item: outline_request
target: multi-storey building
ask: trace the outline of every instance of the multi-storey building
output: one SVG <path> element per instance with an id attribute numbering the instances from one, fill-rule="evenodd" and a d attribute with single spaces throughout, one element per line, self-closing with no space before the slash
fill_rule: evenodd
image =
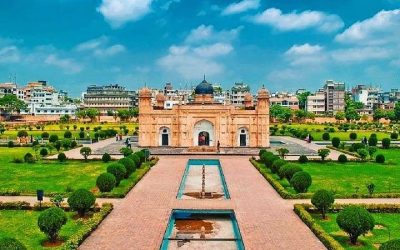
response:
<path id="1" fill-rule="evenodd" d="M 287 107 L 293 110 L 298 110 L 299 108 L 299 102 L 298 98 L 294 94 L 288 93 L 272 93 L 270 99 L 270 105 L 280 105 L 284 107 Z"/>
<path id="2" fill-rule="evenodd" d="M 17 96 L 19 100 L 24 100 L 24 92 L 23 90 L 18 88 L 16 83 L 0 83 L 0 97 L 2 97 L 7 94 L 12 94 Z"/>
<path id="3" fill-rule="evenodd" d="M 374 109 L 380 106 L 380 100 L 383 93 L 382 92 L 379 88 L 370 86 L 362 85 L 360 84 L 355 87 L 351 90 L 353 100 L 364 104 L 364 108 L 360 111 L 360 113 L 367 114 L 372 114 Z"/>
<path id="4" fill-rule="evenodd" d="M 325 105 L 326 113 L 330 114 L 334 114 L 339 111 L 344 111 L 345 107 L 345 84 L 340 82 L 336 82 L 332 80 L 327 80 L 324 86 L 325 97 L 326 103 Z"/>
<path id="5" fill-rule="evenodd" d="M 307 97 L 306 107 L 306 111 L 313 113 L 317 115 L 324 115 L 326 111 L 326 100 L 325 91 L 322 89 L 321 89 L 316 92 L 317 93 L 312 94 Z"/>
<path id="6" fill-rule="evenodd" d="M 240 106 L 244 104 L 244 98 L 246 94 L 250 92 L 250 87 L 246 84 L 242 82 L 240 83 L 235 83 L 233 87 L 231 89 L 230 98 L 230 102 L 231 104 L 236 106 Z"/>
<path id="7" fill-rule="evenodd" d="M 103 86 L 91 85 L 87 87 L 87 91 L 83 95 L 83 108 L 94 108 L 98 110 L 102 114 L 107 114 L 109 111 L 114 112 L 121 109 L 128 109 L 137 106 L 137 92 L 128 90 L 126 88 L 117 84 L 111 84 Z"/>

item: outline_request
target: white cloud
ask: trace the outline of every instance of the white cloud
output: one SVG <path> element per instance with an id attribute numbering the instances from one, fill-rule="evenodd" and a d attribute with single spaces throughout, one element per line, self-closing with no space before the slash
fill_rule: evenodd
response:
<path id="1" fill-rule="evenodd" d="M 270 8 L 259 14 L 253 17 L 252 20 L 255 23 L 261 24 L 268 25 L 280 31 L 304 30 L 307 29 L 316 29 L 317 31 L 327 33 L 336 31 L 342 28 L 344 24 L 341 18 L 337 15 L 329 14 L 319 11 L 315 11 L 307 10 L 299 13 L 293 12 L 285 14 L 279 9 L 274 8 Z"/>
<path id="2" fill-rule="evenodd" d="M 15 63 L 20 61 L 20 54 L 19 50 L 16 46 L 12 45 L 13 46 L 8 46 L 1 48 L 0 49 L 0 63 Z"/>
<path id="3" fill-rule="evenodd" d="M 323 49 L 324 48 L 319 45 L 311 45 L 307 43 L 306 44 L 300 45 L 294 45 L 286 51 L 284 55 L 291 65 L 295 66 L 298 65 L 307 65 L 318 64 L 322 63 L 327 60 L 327 56 L 323 53 Z"/>
<path id="4" fill-rule="evenodd" d="M 388 11 L 383 10 L 379 12 L 372 17 L 355 23 L 348 28 L 342 33 L 337 35 L 335 39 L 339 42 L 344 43 L 354 44 L 371 45 L 381 45 L 400 41 L 400 9 L 397 9 Z"/>
<path id="5" fill-rule="evenodd" d="M 374 47 L 356 47 L 354 48 L 340 49 L 332 51 L 331 54 L 332 58 L 337 61 L 342 62 L 362 62 L 368 60 L 383 60 L 391 58 L 393 54 L 390 50 L 386 48 Z"/>
<path id="6" fill-rule="evenodd" d="M 225 55 L 230 53 L 233 49 L 232 45 L 224 43 L 215 43 L 215 44 L 197 47 L 193 49 L 193 52 L 198 55 L 202 57 L 209 58 L 221 56 Z"/>
<path id="7" fill-rule="evenodd" d="M 160 8 L 164 10 L 169 10 L 170 6 L 174 3 L 178 3 L 182 0 L 170 0 L 166 2 L 165 1 L 165 5 L 164 3 Z"/>
<path id="8" fill-rule="evenodd" d="M 242 1 L 230 4 L 222 11 L 222 15 L 229 15 L 236 14 L 248 11 L 248 10 L 257 9 L 258 9 L 260 5 L 260 1 L 258 0 L 242 0 Z"/>
<path id="9" fill-rule="evenodd" d="M 76 62 L 72 59 L 64 58 L 60 58 L 58 55 L 54 54 L 49 54 L 44 61 L 46 64 L 55 66 L 61 68 L 65 73 L 72 74 L 80 72 L 83 68 L 83 66 Z"/>
<path id="10" fill-rule="evenodd" d="M 207 26 L 203 24 L 198 27 L 194 29 L 191 30 L 189 34 L 185 39 L 185 43 L 196 43 L 211 42 L 215 42 L 222 41 L 229 42 L 237 38 L 237 37 L 242 29 L 242 26 L 229 30 L 226 30 L 216 31 L 212 25 Z"/>
<path id="11" fill-rule="evenodd" d="M 123 45 L 119 44 L 115 44 L 110 46 L 108 46 L 109 40 L 106 36 L 102 36 L 101 37 L 94 39 L 81 43 L 76 46 L 75 50 L 79 52 L 87 51 L 92 52 L 94 56 L 101 57 L 106 57 L 113 56 L 117 54 L 125 51 L 126 49 Z"/>
<path id="12" fill-rule="evenodd" d="M 101 5 L 97 9 L 104 17 L 106 21 L 110 23 L 113 28 L 118 28 L 122 26 L 127 22 L 136 21 L 140 19 L 151 11 L 151 6 L 152 0 L 102 0 Z"/>

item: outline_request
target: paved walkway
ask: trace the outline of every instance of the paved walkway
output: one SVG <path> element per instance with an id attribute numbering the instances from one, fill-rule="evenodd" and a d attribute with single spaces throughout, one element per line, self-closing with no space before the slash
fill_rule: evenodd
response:
<path id="1" fill-rule="evenodd" d="M 79 249 L 159 249 L 169 218 L 172 209 L 177 208 L 204 209 L 234 209 L 246 249 L 294 249 L 299 250 L 326 249 L 322 244 L 299 218 L 292 212 L 293 206 L 283 200 L 250 163 L 247 157 L 229 157 L 219 156 L 232 200 L 219 201 L 215 200 L 177 200 L 176 197 L 183 172 L 189 156 L 162 156 L 157 164 L 114 209 L 111 213 L 91 236 L 85 240 Z"/>

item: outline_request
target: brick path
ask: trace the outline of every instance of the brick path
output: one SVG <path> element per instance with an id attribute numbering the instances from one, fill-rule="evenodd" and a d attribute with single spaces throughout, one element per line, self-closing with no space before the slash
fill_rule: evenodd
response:
<path id="1" fill-rule="evenodd" d="M 246 249 L 308 249 L 326 249 L 323 245 L 293 212 L 291 204 L 284 201 L 249 162 L 247 157 L 229 157 L 219 156 L 232 200 L 219 201 L 215 200 L 177 200 L 176 196 L 186 163 L 190 157 L 184 156 L 163 156 L 158 163 L 115 208 L 112 212 L 92 235 L 81 245 L 80 249 L 159 249 L 169 218 L 172 209 L 177 208 L 206 209 L 234 209 Z"/>

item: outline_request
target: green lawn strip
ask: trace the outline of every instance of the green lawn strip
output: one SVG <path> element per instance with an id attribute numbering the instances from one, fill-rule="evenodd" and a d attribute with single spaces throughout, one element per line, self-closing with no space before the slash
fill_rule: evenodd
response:
<path id="1" fill-rule="evenodd" d="M 400 164 L 400 148 L 392 148 L 390 149 L 381 149 L 377 152 L 384 154 L 388 163 L 380 164 L 373 162 L 348 162 L 344 164 L 332 161 L 322 162 L 310 162 L 303 164 L 298 164 L 302 169 L 310 174 L 312 178 L 312 184 L 306 194 L 297 194 L 286 179 L 282 180 L 275 174 L 271 173 L 271 170 L 265 167 L 263 163 L 253 160 L 252 163 L 271 184 L 283 198 L 298 198 L 311 197 L 313 193 L 319 189 L 323 189 L 332 190 L 335 194 L 336 198 L 370 198 L 366 185 L 372 183 L 376 186 L 372 197 L 400 197 Z"/>
<path id="2" fill-rule="evenodd" d="M 345 249 L 354 250 L 358 249 L 367 250 L 375 250 L 381 244 L 391 239 L 396 239 L 400 238 L 400 207 L 397 205 L 362 205 L 370 211 L 375 220 L 375 228 L 369 233 L 359 237 L 358 240 L 362 245 L 354 246 L 350 244 L 346 233 L 340 229 L 336 222 L 336 218 L 340 209 L 346 205 L 336 206 L 327 214 L 328 218 L 327 220 L 322 220 L 321 215 L 314 210 L 311 210 L 309 205 L 295 205 L 295 211 L 300 217 L 322 241 L 328 249 Z M 343 248 L 338 248 L 330 247 L 330 243 L 337 242 Z"/>
<path id="3" fill-rule="evenodd" d="M 32 210 L 38 208 L 28 207 L 26 206 L 21 210 L 6 208 L 2 207 L 0 210 L 0 238 L 5 237 L 15 238 L 25 245 L 29 249 L 49 249 L 42 247 L 42 242 L 47 240 L 46 235 L 40 231 L 37 225 L 38 218 L 41 212 L 37 210 Z M 112 210 L 112 204 L 103 204 L 102 208 L 95 212 L 94 212 L 92 217 L 86 220 L 74 220 L 73 216 L 77 213 L 73 212 L 66 212 L 68 219 L 67 224 L 63 226 L 58 237 L 65 241 L 63 245 L 51 249 L 77 249 L 78 245 L 89 235 Z"/>

